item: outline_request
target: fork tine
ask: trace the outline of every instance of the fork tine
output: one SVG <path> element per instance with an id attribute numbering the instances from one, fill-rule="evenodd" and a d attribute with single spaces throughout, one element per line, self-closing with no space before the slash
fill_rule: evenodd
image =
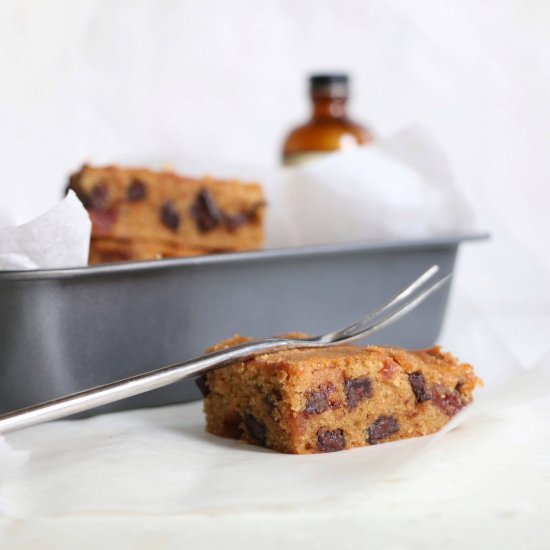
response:
<path id="1" fill-rule="evenodd" d="M 379 309 L 369 315 L 373 317 L 376 315 L 397 304 L 405 299 L 431 279 L 438 273 L 440 269 L 438 265 L 432 265 L 428 270 L 421 275 L 412 283 L 402 290 Z"/>
<path id="2" fill-rule="evenodd" d="M 433 265 L 410 284 L 395 295 L 379 308 L 371 312 L 363 318 L 349 326 L 319 337 L 313 338 L 311 340 L 318 340 L 322 342 L 330 342 L 338 335 L 346 336 L 361 330 L 364 325 L 405 300 L 420 288 L 436 274 L 440 269 L 438 265 Z"/>
<path id="3" fill-rule="evenodd" d="M 431 267 L 410 284 L 404 288 L 378 309 L 370 312 L 363 320 L 372 319 L 404 300 L 433 277 L 440 269 L 438 265 L 432 265 Z"/>
<path id="4" fill-rule="evenodd" d="M 350 342 L 362 339 L 382 329 L 401 318 L 423 301 L 429 296 L 449 281 L 453 274 L 448 274 L 431 285 L 407 301 L 401 306 L 386 317 L 378 321 L 372 321 L 372 319 L 365 318 L 363 321 L 371 320 L 370 324 L 361 329 L 357 333 L 346 336 L 338 342 Z"/>

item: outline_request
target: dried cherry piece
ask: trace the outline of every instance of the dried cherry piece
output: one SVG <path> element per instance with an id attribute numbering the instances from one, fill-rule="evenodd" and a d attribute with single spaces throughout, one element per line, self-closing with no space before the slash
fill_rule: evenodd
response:
<path id="1" fill-rule="evenodd" d="M 195 379 L 195 382 L 200 391 L 203 396 L 203 397 L 207 397 L 210 393 L 210 389 L 208 383 L 206 374 L 202 374 Z"/>
<path id="2" fill-rule="evenodd" d="M 388 381 L 391 381 L 393 377 L 398 370 L 399 366 L 395 361 L 389 360 L 385 361 L 380 371 L 384 379 Z"/>
<path id="3" fill-rule="evenodd" d="M 321 429 L 317 433 L 317 449 L 321 452 L 332 452 L 344 449 L 346 444 L 344 433 L 342 429 L 331 430 Z"/>
<path id="4" fill-rule="evenodd" d="M 198 194 L 195 201 L 191 207 L 190 212 L 198 228 L 202 232 L 207 232 L 215 228 L 220 223 L 224 220 L 224 216 L 218 208 L 213 198 L 207 189 L 202 189 Z"/>
<path id="5" fill-rule="evenodd" d="M 318 390 L 313 390 L 306 393 L 306 402 L 305 413 L 307 416 L 315 414 L 320 414 L 332 406 L 329 400 L 330 395 L 336 387 L 330 382 L 325 385 L 320 385 Z"/>
<path id="6" fill-rule="evenodd" d="M 112 227 L 118 219 L 118 212 L 114 207 L 106 210 L 91 210 L 89 212 L 95 236 L 105 235 L 110 233 Z"/>
<path id="7" fill-rule="evenodd" d="M 379 442 L 380 440 L 390 436 L 399 431 L 399 424 L 393 416 L 380 415 L 368 429 L 368 436 L 367 440 L 369 444 L 373 445 Z"/>
<path id="8" fill-rule="evenodd" d="M 423 375 L 420 371 L 419 371 L 408 374 L 408 378 L 417 403 L 421 403 L 432 399 L 432 396 L 426 385 L 425 379 Z"/>
<path id="9" fill-rule="evenodd" d="M 350 379 L 345 381 L 344 385 L 348 406 L 348 410 L 351 411 L 355 409 L 361 401 L 364 401 L 372 396 L 372 380 L 368 377 Z"/>
<path id="10" fill-rule="evenodd" d="M 244 418 L 244 423 L 247 429 L 249 435 L 257 442 L 262 445 L 265 445 L 266 439 L 267 429 L 264 423 L 259 420 L 250 413 L 245 413 Z"/>
<path id="11" fill-rule="evenodd" d="M 135 177 L 127 189 L 127 198 L 129 202 L 136 202 L 142 200 L 146 197 L 147 193 L 147 187 L 145 182 Z"/>
<path id="12" fill-rule="evenodd" d="M 175 231 L 177 230 L 180 224 L 180 216 L 176 209 L 174 205 L 170 200 L 164 203 L 161 209 L 161 219 L 164 225 L 171 229 Z"/>
<path id="13" fill-rule="evenodd" d="M 460 394 L 458 391 L 448 389 L 444 386 L 440 384 L 434 384 L 431 389 L 433 403 L 443 412 L 448 416 L 452 417 L 464 407 Z"/>

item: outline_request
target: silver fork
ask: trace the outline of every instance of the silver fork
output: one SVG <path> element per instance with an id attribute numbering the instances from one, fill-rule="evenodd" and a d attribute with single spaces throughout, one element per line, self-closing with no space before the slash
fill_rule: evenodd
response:
<path id="1" fill-rule="evenodd" d="M 224 366 L 232 362 L 245 360 L 260 354 L 298 348 L 315 348 L 339 345 L 362 339 L 398 320 L 448 281 L 450 274 L 434 282 L 433 278 L 439 270 L 439 266 L 434 265 L 380 308 L 372 312 L 360 320 L 346 327 L 324 335 L 300 339 L 280 337 L 252 340 L 238 345 L 145 373 L 103 385 L 22 409 L 0 416 L 0 434 L 9 432 L 40 423 L 68 416 L 165 386 Z"/>

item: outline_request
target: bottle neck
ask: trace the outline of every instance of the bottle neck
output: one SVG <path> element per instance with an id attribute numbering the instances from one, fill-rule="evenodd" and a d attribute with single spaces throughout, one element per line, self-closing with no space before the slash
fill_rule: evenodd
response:
<path id="1" fill-rule="evenodd" d="M 347 102 L 347 98 L 343 97 L 333 98 L 335 97 L 313 97 L 312 100 L 313 105 L 312 116 L 313 120 L 342 119 L 346 117 Z"/>

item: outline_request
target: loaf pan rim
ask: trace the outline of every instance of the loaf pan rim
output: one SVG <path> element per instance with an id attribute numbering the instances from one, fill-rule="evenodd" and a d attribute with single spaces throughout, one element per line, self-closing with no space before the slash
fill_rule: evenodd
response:
<path id="1" fill-rule="evenodd" d="M 374 241 L 351 241 L 343 243 L 320 244 L 304 246 L 297 246 L 241 252 L 222 253 L 207 255 L 153 260 L 131 261 L 89 266 L 46 269 L 14 270 L 0 271 L 0 282 L 12 280 L 29 280 L 90 277 L 100 275 L 109 275 L 127 272 L 169 269 L 194 265 L 219 264 L 235 263 L 245 261 L 260 261 L 299 256 L 336 255 L 343 253 L 386 251 L 395 251 L 401 249 L 426 249 L 444 246 L 454 246 L 464 242 L 486 240 L 490 238 L 490 234 L 486 232 L 471 233 L 419 239 L 380 240 Z"/>

